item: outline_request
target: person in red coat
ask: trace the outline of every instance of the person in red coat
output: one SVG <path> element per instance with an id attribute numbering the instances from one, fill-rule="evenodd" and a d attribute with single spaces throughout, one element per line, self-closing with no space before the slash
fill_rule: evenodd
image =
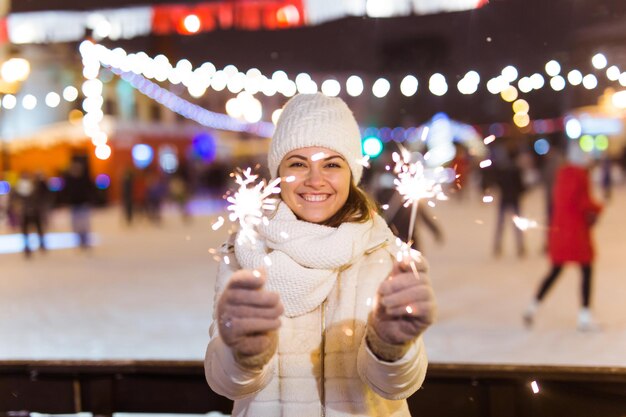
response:
<path id="1" fill-rule="evenodd" d="M 557 172 L 553 192 L 553 209 L 548 238 L 548 251 L 552 266 L 550 271 L 541 284 L 535 297 L 524 314 L 524 320 L 527 325 L 532 325 L 535 313 L 539 305 L 560 274 L 564 265 L 571 262 L 579 264 L 582 272 L 581 290 L 582 294 L 582 305 L 578 318 L 578 328 L 582 331 L 587 331 L 595 328 L 589 308 L 591 295 L 592 265 L 594 258 L 594 249 L 591 233 L 591 229 L 602 209 L 601 205 L 594 201 L 591 195 L 588 173 L 585 163 L 585 158 L 575 157 L 576 151 L 570 151 L 570 161 L 561 166 Z"/>

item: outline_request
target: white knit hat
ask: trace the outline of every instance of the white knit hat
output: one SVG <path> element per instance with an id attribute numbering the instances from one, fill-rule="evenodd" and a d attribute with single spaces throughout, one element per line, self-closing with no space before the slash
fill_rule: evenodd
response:
<path id="1" fill-rule="evenodd" d="M 362 158 L 361 137 L 358 125 L 350 109 L 341 98 L 328 97 L 320 93 L 314 94 L 300 94 L 292 98 L 286 103 L 280 116 L 272 139 L 268 156 L 268 162 L 270 173 L 273 178 L 278 177 L 278 167 L 285 155 L 296 149 L 311 147 L 324 147 L 339 153 L 344 157 L 350 168 L 355 184 L 358 184 L 361 178 L 363 167 L 358 161 Z"/>

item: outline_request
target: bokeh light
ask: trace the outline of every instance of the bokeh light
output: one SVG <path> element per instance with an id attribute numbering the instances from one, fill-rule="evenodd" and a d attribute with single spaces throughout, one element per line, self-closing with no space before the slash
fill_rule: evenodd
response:
<path id="1" fill-rule="evenodd" d="M 211 162 L 215 159 L 217 152 L 217 148 L 216 141 L 213 135 L 207 132 L 201 132 L 195 136 L 192 140 L 192 149 L 194 154 L 201 159 L 206 162 Z"/>
<path id="2" fill-rule="evenodd" d="M 383 149 L 383 143 L 378 137 L 374 136 L 370 136 L 363 139 L 362 146 L 363 154 L 374 158 L 378 156 L 382 153 Z"/>
<path id="3" fill-rule="evenodd" d="M 105 144 L 106 145 L 101 145 L 96 147 L 95 151 L 95 155 L 98 159 L 103 160 L 104 160 L 108 159 L 111 155 L 112 151 L 110 147 L 109 146 Z"/>
<path id="4" fill-rule="evenodd" d="M 545 64 L 545 73 L 552 77 L 556 76 L 560 73 L 561 69 L 561 67 L 559 63 L 555 60 L 551 60 Z"/>
<path id="5" fill-rule="evenodd" d="M 49 191 L 53 192 L 57 192 L 61 191 L 64 187 L 65 183 L 62 177 L 50 177 L 47 182 L 47 186 Z"/>
<path id="6" fill-rule="evenodd" d="M 439 73 L 435 73 L 430 77 L 429 82 L 429 89 L 433 95 L 442 96 L 446 94 L 448 87 L 445 77 Z"/>
<path id="7" fill-rule="evenodd" d="M 404 96 L 409 97 L 413 96 L 418 90 L 418 81 L 416 77 L 412 75 L 407 75 L 402 79 L 400 86 L 401 91 Z"/>
<path id="8" fill-rule="evenodd" d="M 587 89 L 593 89 L 597 87 L 598 83 L 596 76 L 592 74 L 589 74 L 585 75 L 582 82 L 584 87 Z"/>
<path id="9" fill-rule="evenodd" d="M 194 14 L 189 14 L 191 15 L 186 16 L 183 23 L 184 25 L 185 30 L 190 33 L 196 33 L 200 30 L 201 24 L 201 22 L 198 16 Z"/>
<path id="10" fill-rule="evenodd" d="M 382 98 L 386 96 L 389 91 L 391 86 L 389 81 L 387 79 L 383 78 L 378 78 L 374 83 L 372 87 L 372 93 L 378 98 Z"/>
<path id="11" fill-rule="evenodd" d="M 556 91 L 560 91 L 564 89 L 566 85 L 566 81 L 565 80 L 562 76 L 558 75 L 553 77 L 550 80 L 550 85 L 552 89 Z"/>
<path id="12" fill-rule="evenodd" d="M 534 147 L 533 145 L 535 152 L 539 155 L 545 155 L 549 152 L 550 148 L 550 145 L 546 138 L 540 138 L 534 142 Z"/>
<path id="13" fill-rule="evenodd" d="M 600 53 L 596 53 L 592 58 L 592 65 L 597 69 L 602 69 L 606 67 L 608 62 L 607 63 L 607 59 L 604 54 Z"/>
<path id="14" fill-rule="evenodd" d="M 501 95 L 502 99 L 508 102 L 512 102 L 516 100 L 518 96 L 518 90 L 513 86 L 508 86 L 508 87 L 503 90 L 502 89 Z"/>
<path id="15" fill-rule="evenodd" d="M 154 153 L 153 149 L 150 145 L 144 144 L 137 144 L 132 147 L 131 153 L 133 160 L 135 166 L 140 169 L 144 169 L 150 165 L 154 157 Z"/>
<path id="16" fill-rule="evenodd" d="M 15 108 L 15 107 L 17 103 L 17 99 L 14 95 L 10 94 L 6 94 L 2 99 L 2 105 L 4 108 L 9 110 Z"/>
<path id="17" fill-rule="evenodd" d="M 162 170 L 166 173 L 171 174 L 175 172 L 178 168 L 179 162 L 175 147 L 167 145 L 159 147 L 159 164 Z"/>
<path id="18" fill-rule="evenodd" d="M 579 120 L 573 117 L 565 118 L 565 127 L 566 135 L 571 139 L 576 139 L 580 137 L 582 133 L 582 126 Z"/>
<path id="19" fill-rule="evenodd" d="M 515 81 L 518 77 L 518 71 L 514 66 L 510 65 L 509 65 L 502 70 L 502 75 L 504 79 L 510 83 L 511 82 Z"/>
<path id="20" fill-rule="evenodd" d="M 334 97 L 338 96 L 341 90 L 341 86 L 339 82 L 337 80 L 333 79 L 328 79 L 323 82 L 321 86 L 321 90 L 323 94 L 330 97 Z"/>
<path id="21" fill-rule="evenodd" d="M 97 188 L 101 190 L 105 190 L 109 188 L 111 181 L 110 177 L 106 174 L 98 174 L 95 179 L 95 183 L 96 187 Z"/>
<path id="22" fill-rule="evenodd" d="M 45 101 L 46 105 L 52 108 L 56 108 L 60 103 L 60 101 L 61 97 L 55 92 L 50 92 L 45 96 Z"/>
<path id="23" fill-rule="evenodd" d="M 578 70 L 573 70 L 568 73 L 567 78 L 570 84 L 576 86 L 582 83 L 583 79 L 582 73 Z"/>
<path id="24" fill-rule="evenodd" d="M 37 105 L 37 99 L 34 95 L 30 94 L 26 94 L 22 99 L 22 106 L 27 110 L 33 110 Z"/>
<path id="25" fill-rule="evenodd" d="M 349 95 L 353 97 L 356 97 L 363 93 L 364 87 L 362 79 L 356 75 L 352 75 L 347 79 L 346 84 L 346 90 Z"/>
<path id="26" fill-rule="evenodd" d="M 527 101 L 523 99 L 519 99 L 514 102 L 512 106 L 514 114 L 515 113 L 528 113 L 529 109 L 529 105 Z"/>
<path id="27" fill-rule="evenodd" d="M 611 81 L 616 81 L 619 79 L 620 75 L 621 74 L 619 68 L 614 65 L 607 68 L 606 73 L 607 78 Z"/>
<path id="28" fill-rule="evenodd" d="M 594 140 L 593 136 L 589 135 L 584 135 L 580 138 L 579 142 L 580 148 L 585 152 L 589 152 L 593 151 L 594 147 Z"/>
<path id="29" fill-rule="evenodd" d="M 6 181 L 0 180 L 0 195 L 8 195 L 11 189 L 10 184 Z"/>
<path id="30" fill-rule="evenodd" d="M 609 144 L 609 140 L 607 136 L 605 135 L 597 135 L 595 138 L 595 148 L 600 151 L 606 151 L 608 148 Z"/>
<path id="31" fill-rule="evenodd" d="M 517 113 L 513 116 L 513 120 L 515 124 L 515 125 L 521 128 L 525 127 L 529 125 L 530 121 L 529 115 L 526 113 Z"/>

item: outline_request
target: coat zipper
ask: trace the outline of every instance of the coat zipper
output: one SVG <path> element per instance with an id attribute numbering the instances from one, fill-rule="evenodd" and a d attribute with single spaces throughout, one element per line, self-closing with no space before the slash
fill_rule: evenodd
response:
<path id="1" fill-rule="evenodd" d="M 321 410 L 320 417 L 326 417 L 325 408 L 325 353 L 326 331 L 326 312 L 327 300 L 325 299 L 321 306 L 321 335 L 320 358 L 320 388 Z"/>

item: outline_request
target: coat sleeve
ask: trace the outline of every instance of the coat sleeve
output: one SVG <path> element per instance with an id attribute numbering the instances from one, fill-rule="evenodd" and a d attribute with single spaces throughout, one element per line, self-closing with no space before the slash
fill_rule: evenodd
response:
<path id="1" fill-rule="evenodd" d="M 404 357 L 394 362 L 386 362 L 377 358 L 367 345 L 365 337 L 362 339 L 357 358 L 357 369 L 362 380 L 375 392 L 384 398 L 392 400 L 399 400 L 407 398 L 420 388 L 425 378 L 428 363 L 422 335 L 414 341 Z"/>
<path id="2" fill-rule="evenodd" d="M 270 360 L 261 370 L 254 370 L 243 368 L 236 362 L 232 351 L 223 341 L 219 335 L 216 310 L 218 301 L 232 274 L 240 268 L 235 258 L 232 239 L 223 245 L 220 251 L 222 256 L 228 258 L 228 264 L 224 259 L 219 265 L 215 289 L 213 317 L 209 332 L 210 338 L 205 357 L 204 366 L 206 379 L 210 387 L 214 392 L 233 400 L 247 397 L 263 389 L 269 382 L 274 374 L 275 360 Z"/>
<path id="3" fill-rule="evenodd" d="M 393 362 L 387 362 L 380 359 L 371 351 L 366 340 L 366 331 L 360 344 L 357 356 L 357 370 L 360 377 L 373 391 L 384 398 L 392 400 L 399 400 L 407 398 L 421 387 L 425 378 L 428 365 L 428 361 L 422 335 L 415 339 L 403 357 Z M 428 263 L 421 255 L 415 264 L 420 275 L 428 273 Z"/>

